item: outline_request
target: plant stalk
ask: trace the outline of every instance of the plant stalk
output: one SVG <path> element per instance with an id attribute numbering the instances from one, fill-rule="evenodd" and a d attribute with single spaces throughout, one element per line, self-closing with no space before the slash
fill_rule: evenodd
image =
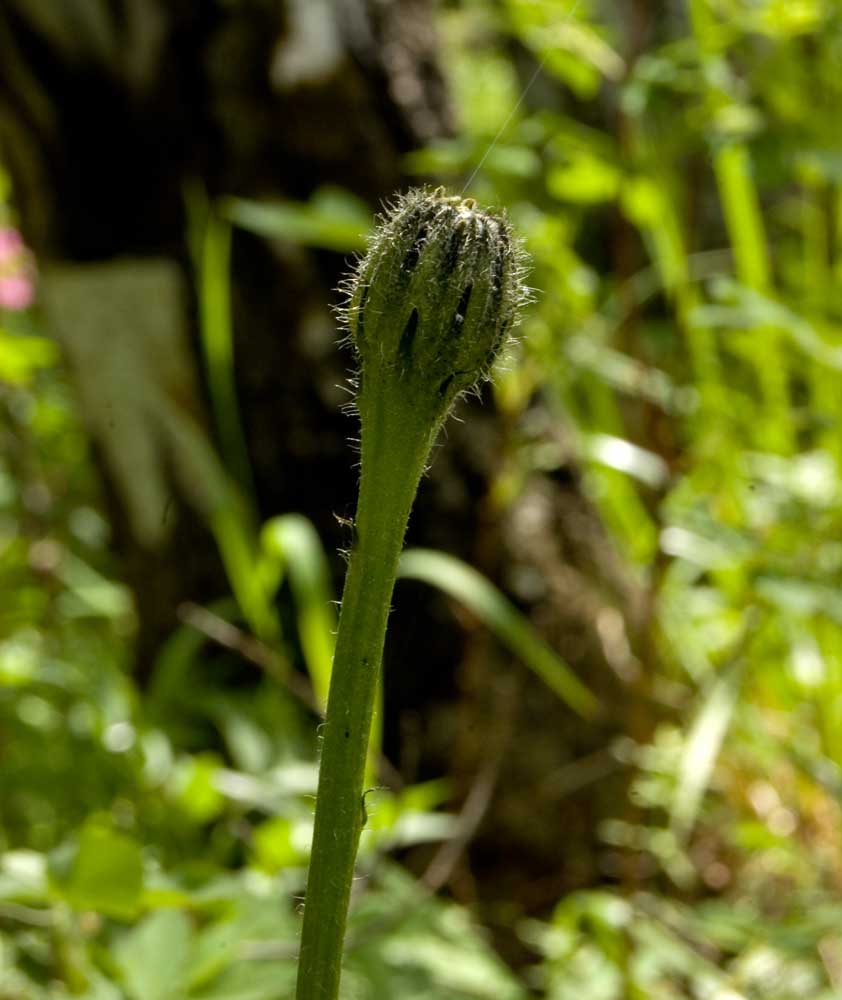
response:
<path id="1" fill-rule="evenodd" d="M 357 850 L 363 823 L 363 788 L 368 744 L 389 610 L 408 517 L 436 428 L 424 420 L 398 419 L 391 406 L 388 420 L 382 402 L 363 412 L 363 443 L 361 479 L 353 545 L 343 593 L 323 739 L 314 832 L 304 912 L 296 1000 L 334 1000 L 338 996 L 345 928 Z"/>
<path id="2" fill-rule="evenodd" d="M 344 317 L 360 363 L 357 403 L 361 422 L 362 470 L 354 539 L 343 595 L 324 727 L 315 821 L 298 969 L 296 1000 L 336 1000 L 339 991 L 345 929 L 357 850 L 364 819 L 363 793 L 367 753 L 390 604 L 410 510 L 431 446 L 456 397 L 486 377 L 526 296 L 520 251 L 505 218 L 480 212 L 473 200 L 422 189 L 401 197 L 375 231 L 368 252 L 349 279 Z"/>

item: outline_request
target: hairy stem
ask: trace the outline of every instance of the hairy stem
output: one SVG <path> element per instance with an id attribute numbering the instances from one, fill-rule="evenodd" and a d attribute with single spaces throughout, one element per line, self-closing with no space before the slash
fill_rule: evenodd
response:
<path id="1" fill-rule="evenodd" d="M 338 996 L 346 918 L 363 815 L 362 801 L 365 766 L 376 689 L 396 571 L 410 510 L 430 447 L 433 429 L 428 422 L 401 418 L 381 400 L 363 414 L 362 472 L 355 528 L 355 540 L 345 581 L 323 739 L 314 833 L 306 897 L 298 974 L 296 1000 L 333 1000 Z"/>
<path id="2" fill-rule="evenodd" d="M 367 752 L 390 603 L 408 518 L 425 462 L 443 420 L 457 396 L 486 377 L 525 298 L 520 252 L 505 218 L 480 212 L 473 200 L 450 196 L 439 189 L 414 191 L 399 199 L 375 231 L 368 251 L 349 280 L 345 319 L 361 365 L 358 404 L 361 422 L 362 469 L 355 538 L 345 584 L 325 721 L 315 822 L 298 971 L 297 1000 L 337 1000 L 340 981 L 344 935 L 355 862 L 363 821 L 363 790 Z"/>

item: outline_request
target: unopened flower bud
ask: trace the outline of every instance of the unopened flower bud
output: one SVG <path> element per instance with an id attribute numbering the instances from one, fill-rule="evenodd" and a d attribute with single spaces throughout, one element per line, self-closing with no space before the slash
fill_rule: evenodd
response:
<path id="1" fill-rule="evenodd" d="M 402 197 L 376 228 L 369 249 L 347 285 L 349 297 L 345 318 L 361 364 L 361 404 L 369 387 L 399 386 L 399 391 L 414 406 L 426 400 L 436 412 L 445 413 L 456 396 L 488 376 L 492 364 L 506 340 L 526 296 L 523 281 L 523 254 L 505 218 L 480 211 L 473 199 L 450 196 L 441 188 L 434 191 L 415 190 Z"/>

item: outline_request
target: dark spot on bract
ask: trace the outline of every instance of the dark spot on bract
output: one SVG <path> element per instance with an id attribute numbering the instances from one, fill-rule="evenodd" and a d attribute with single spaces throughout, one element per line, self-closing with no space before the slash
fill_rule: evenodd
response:
<path id="1" fill-rule="evenodd" d="M 455 336 L 459 334 L 465 319 L 472 292 L 473 284 L 468 284 L 465 288 L 459 302 L 451 324 L 450 335 Z"/>
<path id="2" fill-rule="evenodd" d="M 419 320 L 418 308 L 414 308 L 407 322 L 399 342 L 398 353 L 400 358 L 407 364 L 411 362 L 414 339 L 416 334 Z"/>
<path id="3" fill-rule="evenodd" d="M 462 245 L 462 238 L 463 234 L 461 228 L 457 226 L 453 231 L 449 237 L 442 264 L 443 273 L 448 276 L 453 273 L 457 266 Z"/>
<path id="4" fill-rule="evenodd" d="M 427 212 L 423 205 L 416 205 L 408 211 L 404 213 L 402 217 L 398 216 L 398 223 L 403 230 L 404 226 L 407 229 L 411 228 L 414 229 L 422 220 Z"/>
<path id="5" fill-rule="evenodd" d="M 404 272 L 411 273 L 415 267 L 420 256 L 423 245 L 427 238 L 428 228 L 426 224 L 421 226 L 417 236 L 412 246 L 405 256 L 402 267 Z"/>
<path id="6" fill-rule="evenodd" d="M 346 728 L 344 732 L 344 735 L 346 739 L 348 739 L 350 735 L 350 733 L 348 729 Z"/>

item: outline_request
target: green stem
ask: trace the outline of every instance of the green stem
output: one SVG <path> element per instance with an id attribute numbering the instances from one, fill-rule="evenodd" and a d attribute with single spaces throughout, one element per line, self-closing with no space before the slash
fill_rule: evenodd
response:
<path id="1" fill-rule="evenodd" d="M 363 823 L 363 793 L 367 752 L 390 603 L 409 514 L 432 443 L 455 397 L 485 377 L 525 297 L 519 250 L 505 219 L 481 213 L 473 200 L 447 196 L 443 189 L 411 192 L 399 201 L 375 233 L 368 253 L 351 277 L 345 317 L 361 363 L 358 402 L 361 422 L 362 466 L 355 539 L 345 584 L 328 699 L 298 973 L 297 1000 L 337 1000 L 340 982 L 344 936 L 356 855 Z"/>
<path id="2" fill-rule="evenodd" d="M 411 414 L 394 399 L 391 406 L 382 397 L 369 409 L 360 404 L 363 421 L 362 475 L 355 527 L 356 538 L 345 581 L 323 738 L 318 794 L 298 971 L 297 1000 L 334 1000 L 338 995 L 346 918 L 362 821 L 362 800 L 366 757 L 390 603 L 408 518 L 437 424 L 411 418 Z"/>

